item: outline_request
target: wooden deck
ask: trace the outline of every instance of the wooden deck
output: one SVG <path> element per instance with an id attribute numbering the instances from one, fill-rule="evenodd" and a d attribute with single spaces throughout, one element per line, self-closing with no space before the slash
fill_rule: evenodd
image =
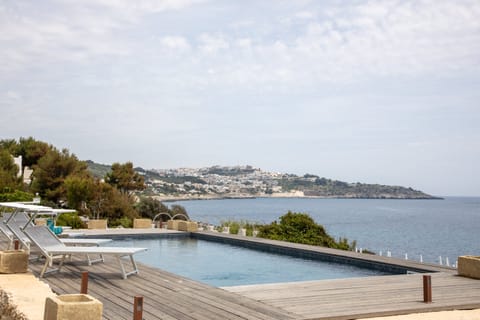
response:
<path id="1" fill-rule="evenodd" d="M 147 320 L 152 319 L 161 319 L 170 320 L 174 319 L 197 320 L 250 319 L 255 320 L 296 319 L 296 316 L 285 311 L 248 298 L 184 278 L 164 271 L 139 264 L 140 274 L 131 276 L 125 280 L 121 279 L 117 261 L 112 258 L 106 257 L 105 263 L 99 263 L 89 267 L 84 262 L 76 261 L 66 263 L 60 272 L 48 274 L 44 279 L 57 294 L 63 294 L 80 293 L 81 271 L 89 271 L 89 278 L 88 293 L 102 302 L 104 307 L 103 315 L 104 319 L 118 320 L 125 319 L 131 320 L 133 316 L 133 302 L 134 296 L 144 296 L 143 318 Z M 30 262 L 30 268 L 37 277 L 44 261 Z"/>
<path id="2" fill-rule="evenodd" d="M 423 285 L 422 274 L 385 276 L 349 279 L 314 281 L 295 283 L 244 286 L 225 288 L 229 291 L 237 293 L 297 315 L 298 319 L 352 319 L 435 311 L 462 309 L 475 309 L 480 308 L 480 281 L 457 276 L 451 273 L 432 273 L 432 291 L 433 303 L 423 303 Z"/>
<path id="3" fill-rule="evenodd" d="M 431 311 L 480 308 L 480 280 L 474 280 L 457 276 L 451 273 L 432 273 L 433 303 L 429 304 L 422 303 L 422 275 L 418 274 L 317 281 L 294 283 L 231 287 L 223 289 L 209 286 L 157 269 L 140 264 L 141 274 L 131 276 L 126 280 L 121 279 L 116 261 L 108 258 L 106 262 L 91 266 L 79 261 L 69 262 L 61 272 L 47 275 L 44 279 L 57 294 L 79 293 L 82 271 L 90 271 L 89 293 L 104 304 L 104 319 L 132 319 L 133 309 L 133 297 L 139 295 L 144 297 L 144 319 L 184 319 L 188 320 L 243 319 L 351 319 Z M 38 275 L 43 262 L 34 262 L 29 265 L 34 274 Z"/>

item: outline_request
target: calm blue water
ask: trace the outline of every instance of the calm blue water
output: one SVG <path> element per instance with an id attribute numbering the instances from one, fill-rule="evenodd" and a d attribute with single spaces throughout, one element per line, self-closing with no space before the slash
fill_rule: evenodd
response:
<path id="1" fill-rule="evenodd" d="M 184 201 L 174 202 L 185 207 L 193 220 L 216 224 L 229 220 L 244 220 L 254 222 L 271 223 L 289 210 L 310 214 L 316 222 L 325 226 L 328 232 L 336 237 L 346 237 L 351 240 L 357 240 L 357 246 L 371 250 L 385 255 L 387 250 L 394 256 L 403 258 L 407 252 L 409 259 L 418 260 L 421 254 L 425 262 L 438 263 L 441 255 L 444 262 L 447 256 L 452 264 L 459 255 L 469 254 L 480 255 L 480 198 L 461 198 L 454 197 L 443 200 L 383 200 L 361 199 L 301 199 L 297 198 L 279 199 L 270 198 Z"/>
<path id="2" fill-rule="evenodd" d="M 129 239 L 114 241 L 111 245 L 120 246 L 145 247 L 150 248 L 148 252 L 136 254 L 136 260 L 149 265 L 202 282 L 215 286 L 227 286 L 299 281 L 356 277 L 378 275 L 383 274 L 378 272 L 346 265 L 321 262 L 262 252 L 224 244 L 187 238 L 168 239 Z"/>

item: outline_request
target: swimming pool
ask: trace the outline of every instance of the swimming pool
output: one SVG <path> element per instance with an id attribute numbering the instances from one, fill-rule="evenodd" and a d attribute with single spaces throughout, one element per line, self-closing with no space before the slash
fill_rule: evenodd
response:
<path id="1" fill-rule="evenodd" d="M 131 247 L 147 247 L 149 251 L 135 255 L 137 261 L 198 281 L 217 287 L 299 281 L 332 279 L 382 275 L 387 273 L 355 267 L 351 265 L 325 262 L 299 258 L 279 254 L 264 252 L 226 244 L 184 237 L 170 238 L 136 239 L 131 238 L 115 240 L 111 245 Z"/>

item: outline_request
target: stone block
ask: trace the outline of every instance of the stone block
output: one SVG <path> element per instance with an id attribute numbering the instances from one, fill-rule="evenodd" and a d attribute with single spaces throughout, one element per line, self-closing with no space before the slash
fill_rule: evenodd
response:
<path id="1" fill-rule="evenodd" d="M 188 223 L 189 222 L 181 220 L 183 221 L 178 221 L 178 231 L 187 231 L 188 227 Z"/>
<path id="2" fill-rule="evenodd" d="M 89 295 L 83 294 L 68 294 L 66 295 L 62 295 L 55 297 L 50 297 L 46 298 L 44 316 L 44 320 L 58 320 L 62 319 L 75 320 L 102 320 L 103 305 L 101 302 Z"/>
<path id="3" fill-rule="evenodd" d="M 35 225 L 40 226 L 48 225 L 47 224 L 47 219 L 45 218 L 39 218 L 35 219 Z"/>
<path id="4" fill-rule="evenodd" d="M 29 257 L 28 253 L 23 250 L 8 250 L 6 251 L 0 251 L 0 273 L 8 274 L 19 273 L 26 273 L 28 268 L 28 257 Z"/>
<path id="5" fill-rule="evenodd" d="M 168 220 L 167 224 L 167 228 L 171 230 L 178 230 L 178 224 L 180 220 Z"/>
<path id="6" fill-rule="evenodd" d="M 179 221 L 178 224 L 178 229 L 179 231 L 194 232 L 198 231 L 198 225 L 196 222 L 188 221 Z"/>
<path id="7" fill-rule="evenodd" d="M 152 220 L 150 219 L 134 219 L 133 224 L 133 228 L 138 229 L 151 229 L 152 227 Z"/>
<path id="8" fill-rule="evenodd" d="M 467 277 L 476 279 L 480 279 L 480 256 L 460 256 L 458 259 L 458 273 L 459 275 Z"/>
<path id="9" fill-rule="evenodd" d="M 187 231 L 190 232 L 197 232 L 198 230 L 198 224 L 197 222 L 189 221 L 188 223 L 188 227 Z"/>
<path id="10" fill-rule="evenodd" d="M 87 224 L 88 225 L 88 229 L 106 229 L 107 227 L 107 219 L 91 219 L 93 220 L 89 220 Z"/>

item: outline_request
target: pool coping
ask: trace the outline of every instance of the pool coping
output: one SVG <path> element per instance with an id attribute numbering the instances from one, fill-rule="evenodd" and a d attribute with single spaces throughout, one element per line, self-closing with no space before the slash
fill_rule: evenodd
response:
<path id="1" fill-rule="evenodd" d="M 272 240 L 254 237 L 250 237 L 211 232 L 199 232 L 190 234 L 193 238 L 218 242 L 240 246 L 252 249 L 281 254 L 320 261 L 353 265 L 361 268 L 365 268 L 393 274 L 419 273 L 440 272 L 456 272 L 455 268 L 435 265 L 408 260 L 404 260 L 400 259 L 350 251 L 340 250 L 317 246 L 294 243 L 276 240 Z"/>

